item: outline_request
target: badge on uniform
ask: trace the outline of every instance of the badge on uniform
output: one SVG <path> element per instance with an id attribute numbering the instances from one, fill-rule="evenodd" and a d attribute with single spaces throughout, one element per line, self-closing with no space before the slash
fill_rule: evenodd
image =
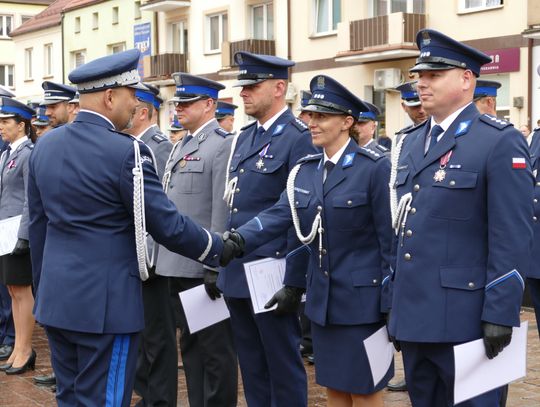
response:
<path id="1" fill-rule="evenodd" d="M 342 167 L 344 168 L 352 166 L 355 154 L 353 153 L 351 153 L 344 156 Z"/>
<path id="2" fill-rule="evenodd" d="M 434 174 L 433 178 L 435 182 L 443 182 L 446 176 L 446 172 L 445 169 L 450 159 L 453 150 L 451 150 L 448 152 L 442 157 L 440 159 L 439 169 Z"/>
<path id="3" fill-rule="evenodd" d="M 512 168 L 515 169 L 526 169 L 526 161 L 524 157 L 513 157 L 512 160 Z"/>
<path id="4" fill-rule="evenodd" d="M 8 169 L 12 169 L 16 167 L 16 163 L 15 160 L 11 160 L 11 162 L 10 160 L 7 166 Z"/>
<path id="5" fill-rule="evenodd" d="M 259 153 L 259 158 L 255 165 L 257 166 L 255 167 L 259 170 L 263 169 L 264 165 L 263 157 L 264 158 L 272 158 L 272 156 L 270 156 L 266 155 L 267 152 L 270 145 L 270 143 L 268 143 Z"/>
<path id="6" fill-rule="evenodd" d="M 458 127 L 454 135 L 457 137 L 466 134 L 469 129 L 470 123 L 471 125 L 471 120 L 466 121 L 460 122 Z"/>
<path id="7" fill-rule="evenodd" d="M 179 164 L 181 168 L 185 167 L 186 166 L 188 161 L 199 161 L 202 159 L 199 157 L 194 157 L 189 155 L 185 155 L 180 161 Z"/>

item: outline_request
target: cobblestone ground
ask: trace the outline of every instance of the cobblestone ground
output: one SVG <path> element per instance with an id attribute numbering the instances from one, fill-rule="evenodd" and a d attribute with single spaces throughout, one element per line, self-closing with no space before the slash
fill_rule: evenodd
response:
<path id="1" fill-rule="evenodd" d="M 51 371 L 49 357 L 49 351 L 45 334 L 41 328 L 37 328 L 34 337 L 34 347 L 38 354 L 36 372 L 28 372 L 20 376 L 8 376 L 0 373 L 0 407 L 55 406 L 54 394 L 47 388 L 35 386 L 31 378 L 36 374 L 47 374 Z M 522 314 L 522 320 L 529 320 L 527 377 L 510 385 L 507 407 L 540 407 L 540 343 L 537 332 L 534 313 L 527 310 Z M 309 407 L 322 407 L 326 406 L 325 390 L 314 383 L 314 366 L 306 365 L 309 382 Z M 384 398 L 386 407 L 406 407 L 411 406 L 406 393 L 394 393 L 385 391 Z M 179 401 L 178 406 L 188 407 L 187 396 L 183 371 L 179 371 Z M 401 357 L 396 356 L 396 378 L 403 377 Z M 240 385 L 239 390 L 239 407 L 247 407 Z M 138 399 L 135 395 L 132 401 L 133 406 Z"/>

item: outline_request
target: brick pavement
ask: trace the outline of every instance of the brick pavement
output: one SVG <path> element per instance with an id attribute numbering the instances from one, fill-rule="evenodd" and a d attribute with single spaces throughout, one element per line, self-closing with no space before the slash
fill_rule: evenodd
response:
<path id="1" fill-rule="evenodd" d="M 35 386 L 32 381 L 32 377 L 36 374 L 45 374 L 50 372 L 49 352 L 45 335 L 41 328 L 37 328 L 34 337 L 34 346 L 38 354 L 36 372 L 28 372 L 20 376 L 8 376 L 0 373 L 0 407 L 56 406 L 54 395 L 47 388 Z M 540 343 L 537 333 L 534 315 L 531 311 L 525 311 L 522 316 L 522 320 L 529 320 L 527 377 L 511 385 L 507 407 L 540 407 Z M 314 370 L 312 366 L 306 365 L 309 379 L 309 407 L 326 407 L 326 401 L 324 389 L 314 383 Z M 384 392 L 385 407 L 407 407 L 411 406 L 406 393 L 400 393 Z M 179 371 L 179 402 L 177 406 L 188 407 L 185 383 L 182 371 Z M 396 378 L 404 377 L 401 362 L 399 355 L 396 359 Z M 247 407 L 240 386 L 239 391 L 239 407 Z M 136 403 L 137 397 L 133 397 L 132 405 Z"/>

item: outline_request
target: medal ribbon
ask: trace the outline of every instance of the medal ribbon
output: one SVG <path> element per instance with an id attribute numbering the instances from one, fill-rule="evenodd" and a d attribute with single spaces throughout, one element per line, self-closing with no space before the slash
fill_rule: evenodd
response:
<path id="1" fill-rule="evenodd" d="M 264 158 L 271 143 L 269 143 L 259 152 L 259 156 L 261 159 Z"/>
<path id="2" fill-rule="evenodd" d="M 182 160 L 187 161 L 198 161 L 202 158 L 198 157 L 194 157 L 190 155 L 185 155 L 182 159 Z"/>
<path id="3" fill-rule="evenodd" d="M 440 168 L 443 169 L 445 168 L 449 161 L 451 157 L 453 150 L 449 150 L 445 155 L 440 158 Z"/>

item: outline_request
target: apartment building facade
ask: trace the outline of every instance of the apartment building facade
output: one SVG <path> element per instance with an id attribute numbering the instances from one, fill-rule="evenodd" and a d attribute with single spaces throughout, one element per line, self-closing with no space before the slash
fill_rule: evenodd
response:
<path id="1" fill-rule="evenodd" d="M 409 123 L 401 109 L 399 94 L 392 89 L 401 82 L 414 78 L 408 72 L 418 54 L 415 44 L 415 34 L 420 28 L 430 27 L 441 31 L 457 39 L 482 50 L 493 57 L 494 62 L 483 69 L 481 77 L 502 82 L 498 98 L 498 114 L 518 125 L 528 123 L 540 117 L 539 95 L 534 85 L 538 79 L 536 71 L 540 56 L 539 39 L 525 36 L 526 32 L 540 23 L 537 1 L 533 0 L 300 0 L 204 0 L 196 1 L 174 0 L 143 0 L 141 10 L 155 13 L 157 46 L 146 60 L 147 72 L 146 79 L 159 85 L 166 96 L 172 96 L 174 89 L 170 74 L 176 71 L 185 71 L 218 80 L 228 87 L 219 96 L 241 106 L 238 89 L 231 87 L 236 70 L 232 55 L 239 50 L 267 53 L 294 60 L 287 100 L 294 109 L 298 106 L 300 90 L 308 89 L 310 79 L 320 72 L 333 76 L 361 97 L 382 107 L 381 125 L 389 135 Z M 239 108 L 237 115 L 239 125 L 250 120 Z M 163 118 L 171 116 L 172 106 L 168 106 Z"/>

